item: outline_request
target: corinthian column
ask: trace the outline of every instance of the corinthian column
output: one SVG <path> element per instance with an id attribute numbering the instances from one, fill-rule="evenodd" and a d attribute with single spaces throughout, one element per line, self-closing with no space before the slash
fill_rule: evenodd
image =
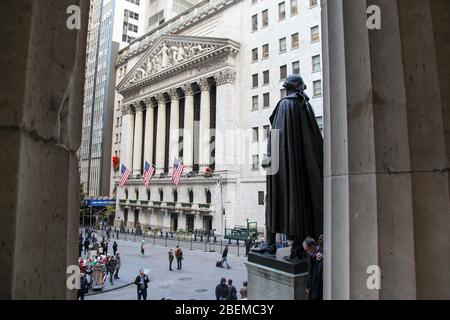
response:
<path id="1" fill-rule="evenodd" d="M 153 147 L 154 135 L 154 107 L 151 101 L 150 96 L 143 101 L 146 105 L 146 116 L 145 127 L 144 150 L 144 164 L 147 160 L 151 165 L 153 161 L 153 153 L 154 145 Z"/>
<path id="2" fill-rule="evenodd" d="M 169 91 L 169 95 L 171 99 L 170 127 L 169 154 L 169 166 L 172 170 L 173 166 L 174 159 L 179 157 L 179 150 L 178 146 L 179 142 L 179 97 L 175 88 Z"/>
<path id="3" fill-rule="evenodd" d="M 198 81 L 198 84 L 201 90 L 200 118 L 199 154 L 200 172 L 210 165 L 210 142 L 211 138 L 210 127 L 210 86 L 207 79 L 203 78 Z"/>
<path id="4" fill-rule="evenodd" d="M 122 107 L 122 111 L 124 119 L 124 126 L 122 130 L 123 132 L 125 144 L 123 147 L 122 152 L 124 155 L 125 162 L 124 163 L 127 168 L 131 170 L 133 163 L 133 150 L 134 128 L 134 117 L 132 109 L 132 104 L 126 105 Z"/>
<path id="5" fill-rule="evenodd" d="M 193 170 L 193 144 L 194 122 L 194 94 L 190 83 L 183 86 L 183 90 L 185 94 L 185 108 L 184 119 L 183 142 L 183 162 L 188 172 Z"/>
<path id="6" fill-rule="evenodd" d="M 158 102 L 158 119 L 157 123 L 156 144 L 156 166 L 159 173 L 164 173 L 165 161 L 165 148 L 166 126 L 166 102 L 162 93 L 156 95 L 155 99 L 156 98 Z"/>
<path id="7" fill-rule="evenodd" d="M 135 121 L 134 136 L 134 143 L 133 166 L 133 174 L 142 174 L 142 153 L 143 131 L 143 109 L 142 105 L 138 102 L 135 107 L 136 113 Z"/>

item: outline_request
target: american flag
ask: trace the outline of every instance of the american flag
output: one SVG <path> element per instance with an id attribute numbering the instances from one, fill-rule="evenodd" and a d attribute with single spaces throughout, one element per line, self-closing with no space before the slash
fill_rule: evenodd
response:
<path id="1" fill-rule="evenodd" d="M 175 185 L 178 186 L 179 183 L 185 167 L 184 166 L 182 162 L 176 159 L 175 159 L 173 171 L 172 180 Z"/>
<path id="2" fill-rule="evenodd" d="M 150 184 L 150 182 L 155 173 L 156 168 L 154 165 L 150 165 L 146 160 L 144 170 L 144 184 L 147 188 Z"/>
<path id="3" fill-rule="evenodd" d="M 127 169 L 125 165 L 122 164 L 121 169 L 121 173 L 119 187 L 122 188 L 123 188 L 125 184 L 129 178 L 131 174 L 131 170 Z"/>

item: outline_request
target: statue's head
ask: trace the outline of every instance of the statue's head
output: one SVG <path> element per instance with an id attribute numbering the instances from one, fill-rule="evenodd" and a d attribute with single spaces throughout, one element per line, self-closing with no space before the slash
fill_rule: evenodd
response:
<path id="1" fill-rule="evenodd" d="M 302 92 L 307 89 L 307 87 L 304 83 L 303 79 L 300 75 L 292 74 L 294 75 L 289 75 L 283 85 L 288 91 L 298 91 Z"/>

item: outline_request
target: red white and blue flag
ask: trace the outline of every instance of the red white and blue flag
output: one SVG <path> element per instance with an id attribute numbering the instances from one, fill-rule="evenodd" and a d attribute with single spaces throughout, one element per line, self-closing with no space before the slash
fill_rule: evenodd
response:
<path id="1" fill-rule="evenodd" d="M 146 160 L 144 168 L 144 184 L 147 188 L 150 184 L 150 182 L 152 178 L 155 174 L 156 168 L 154 165 L 150 165 Z"/>
<path id="2" fill-rule="evenodd" d="M 121 188 L 123 188 L 125 184 L 128 180 L 131 174 L 131 170 L 127 169 L 125 165 L 122 164 L 121 168 L 121 172 L 119 186 Z"/>
<path id="3" fill-rule="evenodd" d="M 175 160 L 173 170 L 172 180 L 175 185 L 178 186 L 179 183 L 185 167 L 184 166 L 182 162 L 176 159 Z"/>

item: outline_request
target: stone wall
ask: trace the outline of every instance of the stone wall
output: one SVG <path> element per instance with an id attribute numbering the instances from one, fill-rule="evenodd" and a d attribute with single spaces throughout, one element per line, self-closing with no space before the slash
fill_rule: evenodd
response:
<path id="1" fill-rule="evenodd" d="M 0 299 L 72 299 L 74 295 L 66 289 L 66 267 L 77 262 L 78 219 L 79 215 L 79 178 L 77 153 L 81 140 L 81 123 L 84 80 L 85 46 L 89 0 L 71 0 L 37 1 L 28 0 L 15 1 L 4 2 L 1 13 L 0 44 L 1 42 L 0 68 L 2 92 L 0 99 L 0 144 L 3 148 L 0 157 L 2 168 L 2 182 L 0 186 L 0 209 L 2 220 L 0 227 L 1 264 L 3 268 L 0 277 Z M 69 30 L 65 24 L 69 16 L 66 11 L 71 4 L 81 6 L 81 30 Z"/>

